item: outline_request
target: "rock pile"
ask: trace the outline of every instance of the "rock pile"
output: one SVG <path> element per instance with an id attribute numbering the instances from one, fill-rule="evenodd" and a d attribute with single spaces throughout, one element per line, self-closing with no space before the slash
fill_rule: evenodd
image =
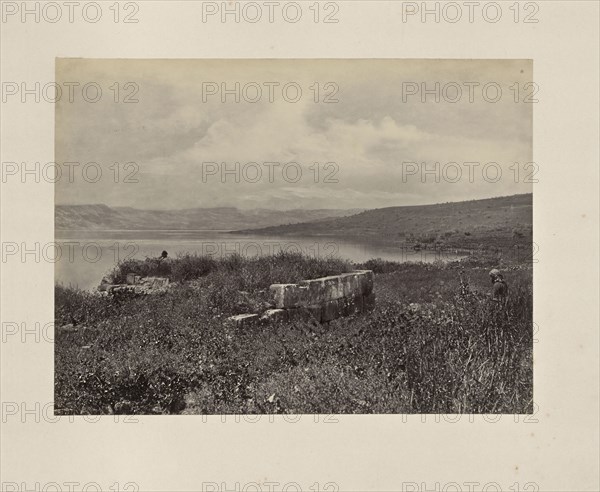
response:
<path id="1" fill-rule="evenodd" d="M 103 281 L 98 288 L 101 294 L 109 296 L 132 295 L 145 295 L 156 294 L 164 292 L 168 289 L 170 283 L 168 278 L 164 277 L 142 277 L 129 272 L 126 278 L 126 284 L 113 284 Z"/>

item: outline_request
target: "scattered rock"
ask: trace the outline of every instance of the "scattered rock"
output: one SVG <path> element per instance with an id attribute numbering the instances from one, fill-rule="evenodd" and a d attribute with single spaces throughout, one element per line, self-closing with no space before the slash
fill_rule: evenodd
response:
<path id="1" fill-rule="evenodd" d="M 258 314 L 241 314 L 230 317 L 226 319 L 226 323 L 230 324 L 237 328 L 243 328 L 255 325 L 260 321 Z"/>
<path id="2" fill-rule="evenodd" d="M 77 327 L 72 324 L 65 324 L 67 325 L 60 326 L 59 329 L 60 331 L 71 332 L 76 332 L 78 331 L 78 327 Z"/>
<path id="3" fill-rule="evenodd" d="M 127 276 L 127 284 L 108 284 L 104 278 L 97 290 L 103 295 L 111 297 L 133 297 L 139 295 L 146 295 L 164 293 L 171 286 L 176 285 L 170 283 L 169 279 L 165 277 L 141 277 L 130 272 Z"/>
<path id="4" fill-rule="evenodd" d="M 260 318 L 261 321 L 266 322 L 280 322 L 287 321 L 289 318 L 287 310 L 281 309 L 267 309 Z"/>

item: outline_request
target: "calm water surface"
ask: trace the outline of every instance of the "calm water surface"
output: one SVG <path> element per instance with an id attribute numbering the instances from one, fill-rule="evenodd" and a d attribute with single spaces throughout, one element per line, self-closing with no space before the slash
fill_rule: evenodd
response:
<path id="1" fill-rule="evenodd" d="M 450 260 L 458 259 L 463 255 L 428 251 L 417 252 L 375 240 L 354 240 L 350 238 L 256 236 L 232 234 L 225 231 L 56 231 L 57 249 L 55 267 L 55 281 L 64 285 L 76 286 L 83 289 L 93 289 L 99 284 L 102 277 L 112 269 L 118 261 L 130 258 L 143 259 L 147 257 L 158 257 L 164 249 L 172 257 L 176 257 L 178 253 L 192 253 L 222 257 L 237 253 L 247 257 L 254 257 L 276 253 L 280 251 L 298 252 L 317 257 L 341 257 L 358 263 L 374 258 L 403 262 L 412 261 L 432 262 L 437 259 Z"/>

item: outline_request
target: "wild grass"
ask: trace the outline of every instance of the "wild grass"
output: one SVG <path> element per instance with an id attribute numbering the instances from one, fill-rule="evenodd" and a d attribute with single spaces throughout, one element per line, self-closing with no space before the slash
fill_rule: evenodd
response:
<path id="1" fill-rule="evenodd" d="M 176 259 L 159 260 L 152 258 L 148 258 L 144 261 L 132 259 L 118 263 L 108 277 L 112 283 L 124 283 L 128 273 L 134 273 L 143 276 L 161 276 L 168 277 L 171 281 L 182 282 L 198 279 L 211 274 L 223 274 L 232 278 L 246 288 L 262 288 L 267 287 L 272 283 L 296 282 L 308 278 L 314 278 L 342 273 L 353 268 L 350 262 L 337 258 L 318 258 L 296 253 L 280 252 L 274 255 L 249 258 L 234 254 L 220 258 L 187 253 L 179 254 Z"/>
<path id="2" fill-rule="evenodd" d="M 77 331 L 57 329 L 55 353 L 55 406 L 58 414 L 273 413 L 526 413 L 532 412 L 532 292 L 531 269 L 515 266 L 505 273 L 511 290 L 506 306 L 491 300 L 488 271 L 493 259 L 448 264 L 401 264 L 376 260 L 357 266 L 341 260 L 319 260 L 298 255 L 278 255 L 255 259 L 236 257 L 218 260 L 187 255 L 169 262 L 167 275 L 180 284 L 163 295 L 117 300 L 56 286 L 56 326 L 72 323 Z M 228 315 L 263 310 L 268 285 L 340 273 L 358 267 L 374 269 L 377 304 L 374 312 L 343 318 L 324 325 L 297 322 L 238 329 L 222 323 Z M 115 279 L 139 267 L 155 275 L 153 267 L 122 263 L 115 271 Z"/>

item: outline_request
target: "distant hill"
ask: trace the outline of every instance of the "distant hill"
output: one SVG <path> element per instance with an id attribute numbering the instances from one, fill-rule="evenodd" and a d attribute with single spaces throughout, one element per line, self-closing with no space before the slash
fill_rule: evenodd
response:
<path id="1" fill-rule="evenodd" d="M 253 234 L 316 236 L 332 236 L 362 238 L 375 238 L 424 244 L 438 242 L 460 246 L 471 246 L 482 241 L 488 243 L 490 239 L 503 244 L 508 240 L 531 241 L 532 235 L 532 193 L 511 196 L 469 201 L 445 203 L 430 205 L 391 207 L 364 211 L 355 215 L 312 222 L 283 225 L 252 230 Z M 249 231 L 235 231 L 244 233 Z"/>
<path id="2" fill-rule="evenodd" d="M 199 208 L 179 210 L 145 210 L 126 207 L 111 207 L 101 204 L 91 205 L 56 205 L 55 210 L 55 229 L 60 230 L 111 230 L 115 229 L 132 230 L 170 229 L 179 230 L 205 229 L 216 230 L 250 229 L 302 222 L 312 222 L 337 217 L 343 217 L 361 212 L 364 209 L 352 209 L 348 210 L 330 209 L 276 211 L 268 209 L 241 210 L 227 207 L 215 208 Z"/>

